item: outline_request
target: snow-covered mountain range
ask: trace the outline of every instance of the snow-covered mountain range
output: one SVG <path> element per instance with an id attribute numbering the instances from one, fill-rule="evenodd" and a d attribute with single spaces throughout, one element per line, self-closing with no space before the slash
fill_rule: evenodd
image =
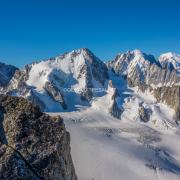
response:
<path id="1" fill-rule="evenodd" d="M 171 53 L 164 54 L 160 56 L 159 60 L 156 60 L 154 56 L 146 54 L 136 49 L 116 56 L 115 60 L 110 61 L 105 64 L 89 50 L 85 48 L 82 48 L 47 60 L 34 63 L 25 66 L 24 70 L 17 70 L 13 77 L 9 76 L 11 79 L 8 85 L 4 84 L 4 88 L 0 91 L 3 93 L 18 96 L 22 96 L 39 105 L 42 110 L 51 112 L 68 111 L 76 110 L 77 105 L 82 105 L 91 106 L 94 98 L 107 95 L 111 96 L 111 93 L 108 91 L 109 85 L 113 86 L 114 94 L 111 100 L 111 107 L 107 107 L 114 116 L 120 118 L 120 115 L 123 111 L 123 92 L 117 91 L 122 85 L 122 79 L 124 80 L 127 87 L 138 87 L 142 92 L 149 91 L 156 98 L 157 102 L 162 102 L 175 110 L 176 117 L 179 118 L 179 95 L 180 77 L 178 71 L 180 59 L 178 55 Z M 2 69 L 1 73 L 6 75 Z M 119 79 L 115 77 L 119 75 Z"/>
<path id="2" fill-rule="evenodd" d="M 158 61 L 152 55 L 148 55 L 138 50 L 133 50 L 135 51 L 127 51 L 129 52 L 123 54 L 119 54 L 115 59 L 116 60 L 108 62 L 108 67 L 110 67 L 115 73 L 119 75 L 124 75 L 126 79 L 127 77 L 127 82 L 130 87 L 137 87 L 143 92 L 149 90 L 155 97 L 158 102 L 162 102 L 173 108 L 176 112 L 177 119 L 179 119 L 180 117 L 180 108 L 179 110 L 180 103 L 179 105 L 180 99 L 180 88 L 179 90 L 180 84 L 180 77 L 178 71 L 177 72 L 178 66 L 173 67 L 172 65 L 170 69 L 169 66 L 165 66 L 162 62 L 162 56 L 166 57 L 164 56 L 166 55 L 161 55 Z M 173 59 L 169 56 L 170 57 L 169 62 L 166 58 L 166 63 L 171 63 Z M 176 58 L 177 63 L 176 64 L 177 66 L 179 60 Z"/>
<path id="3" fill-rule="evenodd" d="M 85 158 L 89 159 L 86 145 L 91 147 L 94 142 L 101 149 L 99 142 L 101 142 L 103 146 L 108 148 L 107 141 L 99 137 L 99 133 L 109 136 L 113 136 L 114 143 L 119 143 L 118 137 L 121 143 L 128 148 L 122 149 L 121 153 L 125 153 L 125 149 L 132 147 L 138 153 L 139 144 L 125 143 L 122 138 L 130 140 L 135 139 L 143 146 L 142 155 L 137 154 L 137 158 L 142 158 L 143 163 L 150 169 L 155 170 L 156 175 L 152 175 L 149 170 L 146 172 L 151 174 L 147 179 L 162 177 L 178 179 L 180 175 L 180 160 L 174 156 L 180 155 L 176 148 L 165 145 L 172 150 L 170 151 L 164 147 L 158 151 L 159 146 L 158 142 L 169 134 L 175 139 L 179 139 L 180 103 L 180 55 L 172 53 L 167 53 L 163 54 L 157 59 L 152 55 L 147 54 L 137 49 L 118 54 L 115 59 L 104 63 L 89 50 L 85 48 L 82 48 L 56 57 L 26 65 L 22 70 L 9 66 L 3 64 L 3 68 L 0 68 L 0 74 L 4 77 L 0 83 L 0 90 L 2 94 L 7 94 L 13 96 L 21 96 L 40 106 L 43 111 L 50 113 L 60 113 L 67 122 L 67 127 L 73 135 L 73 145 L 72 150 L 74 154 L 75 161 L 80 179 L 108 179 L 109 175 L 100 177 L 95 169 L 95 175 L 90 178 L 82 173 L 87 171 L 82 166 L 83 158 L 81 159 L 77 153 L 82 150 L 75 145 L 81 142 Z M 143 179 L 146 173 L 139 175 L 140 172 L 134 172 L 131 168 L 129 178 L 135 175 L 136 179 Z M 123 163 L 116 162 L 116 157 L 112 157 L 116 163 L 113 167 L 118 169 L 118 165 L 122 168 Z M 127 168 L 137 167 L 141 162 L 139 161 L 133 165 L 127 164 Z M 127 160 L 132 155 L 129 150 L 123 158 Z M 90 138 L 92 144 L 83 141 L 83 135 L 86 139 Z M 100 160 L 104 161 L 105 156 L 99 155 Z M 74 126 L 72 122 L 80 123 L 80 126 Z M 102 172 L 109 166 L 102 166 Z M 118 154 L 118 144 L 114 155 Z M 116 171 L 112 169 L 118 178 L 119 174 Z M 90 150 L 94 153 L 99 153 L 92 149 Z M 113 163 L 110 158 L 107 162 Z M 122 176 L 127 179 L 126 173 Z M 170 153 L 176 151 L 176 155 Z M 122 161 L 118 155 L 118 161 Z M 103 150 L 104 154 L 108 152 Z M 165 136 L 161 135 L 165 132 Z M 143 154 L 147 149 L 147 153 Z M 155 160 L 150 161 L 151 158 Z M 97 138 L 96 140 L 91 138 Z M 95 162 L 92 162 L 93 166 Z"/>

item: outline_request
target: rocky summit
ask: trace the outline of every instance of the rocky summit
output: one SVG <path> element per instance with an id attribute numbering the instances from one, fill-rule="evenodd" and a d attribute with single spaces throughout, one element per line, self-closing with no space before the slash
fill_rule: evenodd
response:
<path id="1" fill-rule="evenodd" d="M 66 130 L 64 125 L 63 120 L 60 116 L 51 117 L 46 114 L 41 112 L 39 107 L 32 104 L 23 98 L 17 97 L 13 97 L 2 95 L 0 97 L 0 179 L 12 180 L 13 179 L 43 179 L 56 180 L 54 179 L 63 180 L 75 180 L 77 179 L 74 168 L 70 153 L 70 135 Z"/>

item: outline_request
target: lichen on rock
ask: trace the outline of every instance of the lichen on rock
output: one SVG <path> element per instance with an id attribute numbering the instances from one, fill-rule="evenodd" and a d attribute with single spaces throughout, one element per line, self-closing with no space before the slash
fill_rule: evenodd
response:
<path id="1" fill-rule="evenodd" d="M 77 179 L 75 171 L 70 153 L 70 135 L 66 130 L 62 119 L 60 116 L 52 117 L 46 114 L 41 112 L 39 107 L 32 104 L 23 98 L 13 97 L 1 95 L 0 97 L 1 121 L 1 131 L 0 138 L 1 142 L 0 147 L 0 179 L 46 179 L 75 180 Z"/>

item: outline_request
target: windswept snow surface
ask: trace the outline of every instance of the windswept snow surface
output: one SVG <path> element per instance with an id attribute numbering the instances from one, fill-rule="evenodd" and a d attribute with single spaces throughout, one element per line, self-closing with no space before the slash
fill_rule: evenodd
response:
<path id="1" fill-rule="evenodd" d="M 72 156 L 78 177 L 81 180 L 107 180 L 111 179 L 114 180 L 125 179 L 142 180 L 146 179 L 150 180 L 154 179 L 169 180 L 178 180 L 180 177 L 180 151 L 178 147 L 180 146 L 179 137 L 180 134 L 176 133 L 171 133 L 175 131 L 167 130 L 163 132 L 158 131 L 143 123 L 135 123 L 129 120 L 118 120 L 107 114 L 93 108 L 86 109 L 81 109 L 79 112 L 59 113 L 64 119 L 67 129 L 71 134 L 71 138 Z"/>
<path id="2" fill-rule="evenodd" d="M 45 61 L 41 61 L 40 63 L 32 64 L 32 67 L 29 76 L 30 77 L 28 81 L 27 80 L 27 84 L 31 86 L 35 86 L 37 89 L 38 90 L 42 90 L 44 85 L 48 80 L 50 78 L 50 74 L 56 74 L 59 78 L 60 76 L 63 81 L 68 81 L 68 83 L 72 84 L 73 78 L 77 78 L 79 71 L 79 69 L 78 68 L 83 66 L 85 64 L 85 60 L 83 56 L 83 54 L 79 54 L 79 56 L 75 57 L 73 63 L 71 57 L 73 52 L 66 54 L 66 56 L 64 57 L 58 57 L 52 60 L 52 59 Z M 84 80 L 81 79 L 80 83 L 80 87 L 84 87 Z M 72 74 L 74 74 L 74 77 L 71 77 Z"/>
<path id="3" fill-rule="evenodd" d="M 150 93 L 151 92 L 140 93 L 137 88 L 128 88 L 126 82 L 123 78 L 110 74 L 113 84 L 117 88 L 120 95 L 119 103 L 124 109 L 120 120 L 112 117 L 107 110 L 107 108 L 111 102 L 109 96 L 111 96 L 111 92 L 107 92 L 107 94 L 101 97 L 97 97 L 93 99 L 91 107 L 85 107 L 79 106 L 79 111 L 56 113 L 51 113 L 51 115 L 55 115 L 60 114 L 63 118 L 67 128 L 71 135 L 71 139 L 72 157 L 74 162 L 77 175 L 80 180 L 145 180 L 143 179 L 150 180 L 154 179 L 161 180 L 180 180 L 180 132 L 178 127 L 173 118 L 173 110 L 166 106 L 157 102 Z M 152 113 L 148 122 L 142 122 L 139 117 L 138 112 L 139 104 L 142 103 L 145 108 L 152 109 Z"/>

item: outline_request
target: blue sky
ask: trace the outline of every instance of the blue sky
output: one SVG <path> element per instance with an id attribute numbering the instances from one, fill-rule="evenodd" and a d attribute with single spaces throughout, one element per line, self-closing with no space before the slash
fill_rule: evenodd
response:
<path id="1" fill-rule="evenodd" d="M 45 59 L 75 49 L 82 47 L 87 47 L 103 60 L 112 59 L 118 52 L 122 52 L 133 49 L 138 48 L 148 53 L 151 53 L 157 56 L 163 52 L 172 51 L 180 54 L 180 0 L 92 0 L 0 0 L 0 61 L 22 67 L 26 64 L 36 60 Z"/>

